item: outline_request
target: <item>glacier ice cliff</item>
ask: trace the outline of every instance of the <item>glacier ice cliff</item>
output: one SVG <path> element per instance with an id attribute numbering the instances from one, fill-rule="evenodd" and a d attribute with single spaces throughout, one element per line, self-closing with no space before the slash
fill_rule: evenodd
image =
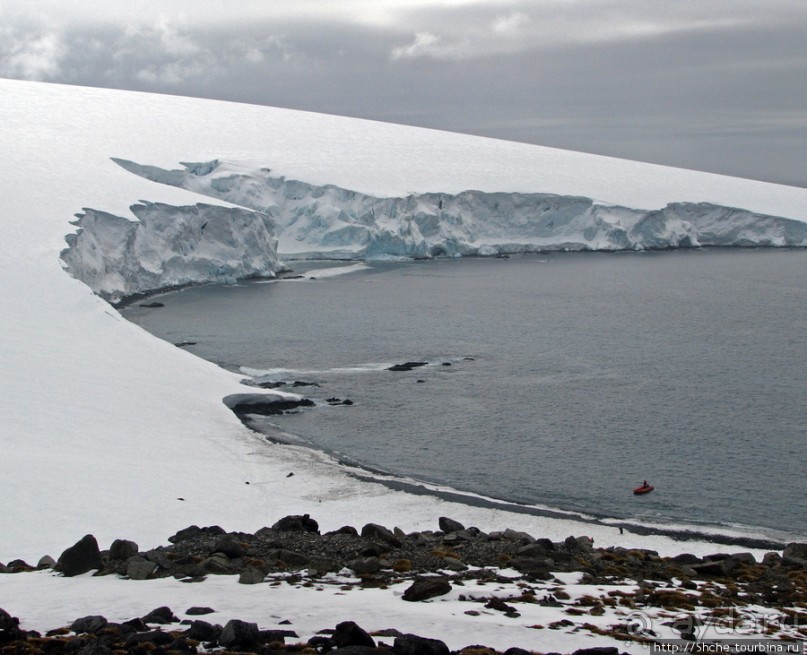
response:
<path id="1" fill-rule="evenodd" d="M 117 159 L 117 163 L 129 171 L 153 181 L 189 190 L 271 215 L 278 227 L 280 256 L 293 257 L 313 256 L 365 259 L 475 255 L 556 250 L 632 250 L 711 246 L 807 246 L 807 223 L 708 203 L 678 202 L 654 211 L 601 205 L 588 198 L 537 193 L 491 193 L 469 190 L 457 194 L 428 193 L 382 198 L 330 185 L 319 186 L 274 175 L 270 168 L 254 168 L 224 161 L 183 163 L 184 169 L 168 170 Z"/>
<path id="2" fill-rule="evenodd" d="M 91 209 L 85 209 L 73 223 L 79 230 L 65 237 L 69 247 L 62 252 L 62 259 L 68 272 L 88 285 L 92 290 L 111 302 L 116 302 L 128 296 L 171 287 L 204 282 L 225 282 L 252 277 L 272 277 L 283 267 L 277 259 L 274 221 L 266 215 L 251 210 L 203 204 L 180 206 L 144 202 L 130 207 L 138 221 Z"/>
<path id="3" fill-rule="evenodd" d="M 89 208 L 77 217 L 78 232 L 67 236 L 68 248 L 61 254 L 68 271 L 111 302 L 136 294 L 186 284 L 273 275 L 283 268 L 277 257 L 369 260 L 503 254 L 546 251 L 604 251 L 736 246 L 807 247 L 807 222 L 706 203 L 678 202 L 653 210 L 598 204 L 590 198 L 537 193 L 464 191 L 456 194 L 433 192 L 381 198 L 331 185 L 315 185 L 275 175 L 270 169 L 217 160 L 182 164 L 183 169 L 169 170 L 115 158 L 125 170 L 152 181 L 184 189 L 236 205 L 232 208 L 201 204 L 180 207 L 146 202 L 131 207 L 138 222 Z"/>

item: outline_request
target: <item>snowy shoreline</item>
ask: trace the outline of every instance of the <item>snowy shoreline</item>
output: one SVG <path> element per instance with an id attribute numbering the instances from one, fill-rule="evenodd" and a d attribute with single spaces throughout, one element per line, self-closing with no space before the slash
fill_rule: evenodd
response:
<path id="1" fill-rule="evenodd" d="M 633 535 L 669 538 L 684 545 L 689 542 L 763 550 L 782 549 L 787 543 L 806 539 L 803 535 L 763 526 L 707 524 L 694 521 L 690 524 L 674 520 L 667 522 L 660 518 L 655 521 L 645 521 L 633 518 L 591 514 L 583 510 L 572 510 L 549 506 L 525 503 L 466 491 L 392 473 L 361 464 L 350 458 L 312 444 L 299 435 L 289 435 L 273 424 L 258 423 L 242 419 L 245 426 L 271 443 L 300 447 L 327 459 L 332 459 L 335 466 L 356 481 L 379 485 L 396 492 L 402 492 L 408 495 L 434 498 L 471 507 L 499 511 L 516 516 L 542 518 L 567 522 L 577 526 L 570 531 L 583 534 L 593 526 L 617 532 L 627 543 Z M 288 277 L 243 280 L 236 282 L 256 283 L 269 282 L 275 284 L 319 277 L 321 269 L 327 271 L 327 276 L 349 274 L 368 267 L 362 260 L 343 260 L 337 266 L 333 260 L 292 260 L 279 255 L 279 259 L 289 265 Z M 157 290 L 121 300 L 116 306 L 120 308 L 145 299 L 166 296 L 188 287 L 222 284 L 217 282 L 208 282 Z M 305 399 L 304 392 L 289 385 L 278 384 L 274 389 L 283 388 L 287 395 L 291 393 Z M 240 372 L 250 377 L 261 376 L 265 371 L 240 368 Z M 636 255 L 634 251 L 590 253 L 605 255 Z M 697 250 L 728 250 L 736 247 L 704 247 Z M 802 250 L 794 247 L 784 248 L 774 247 L 778 250 Z M 301 276 L 294 268 L 295 264 L 301 264 Z M 771 249 L 765 246 L 755 246 L 748 249 Z M 327 269 L 307 268 L 313 264 Z M 589 252 L 569 253 L 584 256 Z"/>

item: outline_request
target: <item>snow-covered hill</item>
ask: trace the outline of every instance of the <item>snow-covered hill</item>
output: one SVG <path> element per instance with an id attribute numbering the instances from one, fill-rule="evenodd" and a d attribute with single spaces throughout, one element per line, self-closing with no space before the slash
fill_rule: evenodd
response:
<path id="1" fill-rule="evenodd" d="M 590 198 L 598 204 L 581 201 L 593 215 L 607 207 L 662 208 L 673 201 L 743 208 L 752 224 L 758 214 L 803 221 L 807 213 L 807 190 L 748 181 L 460 135 L 287 110 L 156 95 L 0 80 L 0 207 L 4 273 L 0 278 L 0 358 L 3 374 L 0 383 L 0 560 L 55 555 L 86 533 L 96 534 L 102 546 L 121 536 L 151 547 L 188 524 L 219 524 L 228 529 L 255 530 L 287 514 L 311 512 L 325 530 L 373 521 L 406 529 L 433 528 L 441 514 L 490 530 L 514 526 L 557 540 L 581 529 L 570 522 L 523 516 L 407 495 L 351 478 L 326 457 L 294 447 L 267 444 L 243 427 L 221 399 L 246 391 L 238 377 L 158 339 L 131 324 L 83 283 L 67 274 L 60 256 L 79 213 L 81 230 L 93 223 L 107 225 L 105 233 L 86 239 L 81 261 L 109 295 L 140 290 L 130 278 L 145 279 L 149 286 L 237 274 L 270 274 L 279 266 L 272 247 L 274 223 L 260 213 L 134 175 L 112 161 L 117 158 L 170 170 L 182 161 L 242 162 L 239 174 L 271 166 L 273 179 L 297 180 L 313 197 L 323 189 L 349 189 L 382 202 L 426 202 L 412 194 L 430 194 L 431 209 L 442 198 L 461 215 L 465 204 L 483 197 L 485 209 L 498 197 L 515 207 L 519 194 L 549 194 Z M 630 544 L 676 553 L 680 547 L 667 538 L 631 536 Z M 602 545 L 623 540 L 613 528 L 590 526 L 585 529 Z M 208 266 L 229 242 L 227 271 Z M 715 545 L 692 545 L 690 550 L 714 551 Z M 198 180 L 215 179 L 212 169 Z"/>
<path id="2" fill-rule="evenodd" d="M 141 292 L 189 283 L 274 275 L 280 267 L 272 239 L 276 231 L 281 258 L 374 259 L 503 254 L 555 250 L 635 250 L 709 246 L 807 246 L 804 192 L 773 185 L 530 146 L 326 116 L 312 126 L 309 114 L 266 109 L 270 118 L 264 136 L 272 144 L 249 160 L 234 159 L 232 143 L 221 148 L 229 156 L 170 169 L 154 164 L 154 156 L 137 163 L 121 156 L 113 160 L 127 171 L 151 181 L 180 188 L 230 203 L 232 207 L 182 206 L 148 202 L 131 206 L 137 222 L 97 206 L 80 214 L 64 255 L 68 271 L 110 301 Z M 277 147 L 275 140 L 293 133 L 298 142 Z M 286 177 L 285 170 L 297 171 L 299 178 Z"/>

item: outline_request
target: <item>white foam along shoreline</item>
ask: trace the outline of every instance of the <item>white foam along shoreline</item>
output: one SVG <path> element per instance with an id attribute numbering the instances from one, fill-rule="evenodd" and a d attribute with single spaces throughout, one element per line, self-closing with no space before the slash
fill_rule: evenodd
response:
<path id="1" fill-rule="evenodd" d="M 711 202 L 722 194 L 757 211 L 797 217 L 807 215 L 807 191 L 460 135 L 290 111 L 185 98 L 0 80 L 0 142 L 7 164 L 0 180 L 0 203 L 8 274 L 0 279 L 3 378 L 0 384 L 0 409 L 2 413 L 0 477 L 4 497 L 14 499 L 0 517 L 0 558 L 36 559 L 45 554 L 56 556 L 85 533 L 93 533 L 105 547 L 115 538 L 133 538 L 144 547 L 158 545 L 181 526 L 219 524 L 229 530 L 256 530 L 287 514 L 314 513 L 325 530 L 373 521 L 409 530 L 434 528 L 440 514 L 489 530 L 517 527 L 558 541 L 580 530 L 580 524 L 401 493 L 349 476 L 328 457 L 303 448 L 266 443 L 242 426 L 221 399 L 244 391 L 239 377 L 162 341 L 130 323 L 82 283 L 66 275 L 59 260 L 71 216 L 88 206 L 111 216 L 132 219 L 131 205 L 196 207 L 200 196 L 133 176 L 111 161 L 112 155 L 168 167 L 186 159 L 205 161 L 224 154 L 238 161 L 278 160 L 288 176 L 381 194 L 425 191 L 437 182 L 448 191 L 476 188 L 519 191 L 540 184 L 551 193 L 581 193 L 610 202 L 633 200 L 639 206 L 693 189 Z M 623 544 L 677 554 L 682 545 L 669 537 L 641 535 L 621 536 L 613 526 L 587 526 L 598 545 Z M 692 542 L 685 549 L 701 554 L 733 548 Z M 227 203 L 205 199 L 204 205 L 232 209 Z"/>

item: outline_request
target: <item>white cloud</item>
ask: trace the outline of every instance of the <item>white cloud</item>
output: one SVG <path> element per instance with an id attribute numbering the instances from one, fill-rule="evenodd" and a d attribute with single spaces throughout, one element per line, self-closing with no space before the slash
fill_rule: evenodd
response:
<path id="1" fill-rule="evenodd" d="M 423 57 L 430 57 L 436 59 L 463 59 L 470 55 L 469 49 L 465 43 L 459 42 L 450 43 L 440 37 L 429 32 L 417 32 L 410 44 L 394 48 L 391 53 L 393 60 L 412 59 Z"/>
<path id="2" fill-rule="evenodd" d="M 493 22 L 491 28 L 495 34 L 509 35 L 516 33 L 530 22 L 530 18 L 524 13 L 519 11 L 515 11 L 509 14 L 497 17 Z"/>
<path id="3" fill-rule="evenodd" d="M 4 29 L 0 35 L 0 76 L 44 81 L 56 79 L 62 73 L 62 60 L 66 50 L 61 34 L 55 31 L 38 31 L 30 33 L 23 33 L 10 29 Z"/>

